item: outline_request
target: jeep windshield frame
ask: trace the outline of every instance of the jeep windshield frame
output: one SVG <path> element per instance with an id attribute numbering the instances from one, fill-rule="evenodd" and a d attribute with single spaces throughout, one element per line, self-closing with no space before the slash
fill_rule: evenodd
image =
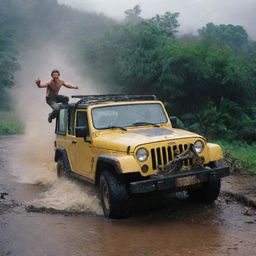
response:
<path id="1" fill-rule="evenodd" d="M 107 106 L 101 106 L 92 108 L 91 112 L 93 127 L 98 130 L 113 129 L 116 127 L 125 130 L 124 127 L 154 126 L 156 127 L 160 124 L 166 124 L 168 121 L 165 111 L 160 103 L 135 103 L 131 104 L 122 104 Z"/>

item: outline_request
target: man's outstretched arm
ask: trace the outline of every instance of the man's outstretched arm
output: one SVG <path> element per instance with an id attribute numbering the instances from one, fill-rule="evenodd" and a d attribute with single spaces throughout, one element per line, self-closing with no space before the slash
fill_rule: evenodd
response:
<path id="1" fill-rule="evenodd" d="M 38 78 L 39 79 L 35 80 L 35 82 L 39 89 L 40 88 L 44 88 L 49 86 L 49 82 L 45 83 L 46 84 L 41 84 L 41 80 Z"/>
<path id="2" fill-rule="evenodd" d="M 72 85 L 65 82 L 63 82 L 63 86 L 67 87 L 65 88 L 75 89 L 79 89 L 79 87 L 77 86 Z"/>

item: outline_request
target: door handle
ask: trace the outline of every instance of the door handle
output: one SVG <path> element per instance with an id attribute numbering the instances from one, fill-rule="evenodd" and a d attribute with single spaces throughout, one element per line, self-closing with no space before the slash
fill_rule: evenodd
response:
<path id="1" fill-rule="evenodd" d="M 78 142 L 76 140 L 72 140 L 72 144 L 76 144 Z"/>

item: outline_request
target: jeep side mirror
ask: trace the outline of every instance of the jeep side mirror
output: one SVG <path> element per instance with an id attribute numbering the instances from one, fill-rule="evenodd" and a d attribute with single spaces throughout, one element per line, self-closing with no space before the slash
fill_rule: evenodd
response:
<path id="1" fill-rule="evenodd" d="M 177 128 L 178 126 L 177 121 L 177 117 L 175 116 L 171 116 L 170 119 L 171 123 L 173 128 Z"/>
<path id="2" fill-rule="evenodd" d="M 83 127 L 76 127 L 76 137 L 81 137 L 85 138 L 85 137 L 89 136 L 89 128 L 87 127 L 81 126 Z"/>

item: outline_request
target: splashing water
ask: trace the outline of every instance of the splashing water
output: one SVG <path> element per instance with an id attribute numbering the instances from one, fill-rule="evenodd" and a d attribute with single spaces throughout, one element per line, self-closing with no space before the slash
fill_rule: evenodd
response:
<path id="1" fill-rule="evenodd" d="M 49 209 L 72 213 L 89 213 L 97 215 L 102 215 L 102 211 L 99 200 L 97 196 L 95 188 L 88 184 L 84 184 L 62 178 L 63 179 L 58 179 L 56 173 L 56 167 L 53 161 L 45 158 L 46 155 L 41 153 L 45 157 L 40 158 L 32 157 L 23 145 L 24 141 L 22 142 L 18 148 L 16 161 L 12 165 L 13 175 L 17 178 L 20 183 L 31 184 L 43 184 L 46 190 L 39 195 L 37 199 L 30 202 L 26 202 L 26 205 L 32 205 L 34 209 L 39 209 L 43 207 Z M 43 151 L 41 147 L 41 152 Z"/>
<path id="2" fill-rule="evenodd" d="M 56 173 L 56 165 L 52 160 L 54 155 L 52 139 L 51 136 L 42 139 L 34 133 L 30 132 L 17 140 L 16 147 L 11 153 L 14 155 L 16 160 L 11 163 L 12 174 L 18 179 L 18 182 L 28 184 L 37 184 L 44 185 L 45 191 L 40 194 L 37 199 L 30 202 L 26 202 L 27 205 L 31 205 L 35 208 L 39 208 L 44 207 L 44 208 L 53 209 L 65 212 L 76 213 L 90 213 L 98 215 L 102 215 L 101 207 L 96 193 L 96 189 L 88 184 L 84 184 L 64 179 L 58 179 Z M 37 140 L 32 138 L 37 136 Z"/>
<path id="3" fill-rule="evenodd" d="M 102 215 L 102 210 L 100 206 L 99 200 L 95 192 L 95 189 L 83 186 L 74 182 L 68 181 L 70 180 L 60 179 L 46 192 L 42 193 L 41 198 L 31 202 L 33 206 L 39 208 L 44 207 L 57 210 L 74 213 L 92 213 L 98 215 Z"/>
<path id="4" fill-rule="evenodd" d="M 31 184 L 40 184 L 45 186 L 46 191 L 41 193 L 38 199 L 27 203 L 37 207 L 43 207 L 72 212 L 83 212 L 97 214 L 101 214 L 101 208 L 96 193 L 89 190 L 86 185 L 83 185 L 63 179 L 58 179 L 56 175 L 56 165 L 53 160 L 54 154 L 54 121 L 51 125 L 47 121 L 48 114 L 51 110 L 49 106 L 45 103 L 45 90 L 36 88 L 33 80 L 40 76 L 44 82 L 49 79 L 50 71 L 54 68 L 60 69 L 64 79 L 80 86 L 79 94 L 88 94 L 97 92 L 95 86 L 88 77 L 82 77 L 75 67 L 70 65 L 66 55 L 66 51 L 61 47 L 54 44 L 50 44 L 45 46 L 29 50 L 25 53 L 21 61 L 22 68 L 16 78 L 16 89 L 12 93 L 16 100 L 17 112 L 25 127 L 25 134 L 17 140 L 15 149 L 12 149 L 15 161 L 11 162 L 13 173 L 17 178 L 20 183 Z M 61 93 L 69 96 L 76 92 L 62 87 Z M 47 56 L 47 66 L 45 62 L 45 56 Z"/>

